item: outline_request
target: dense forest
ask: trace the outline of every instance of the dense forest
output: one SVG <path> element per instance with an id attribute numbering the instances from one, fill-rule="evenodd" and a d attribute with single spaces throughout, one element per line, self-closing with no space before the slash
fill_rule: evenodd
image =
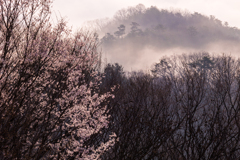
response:
<path id="1" fill-rule="evenodd" d="M 225 41 L 238 42 L 239 36 L 239 30 L 222 24 L 219 20 L 201 15 L 197 13 L 184 15 L 163 10 L 159 10 L 155 7 L 147 8 L 141 5 L 118 12 L 115 17 L 119 23 L 103 23 L 102 30 L 118 27 L 113 33 L 108 32 L 102 39 L 97 34 L 81 31 L 73 34 L 62 18 L 56 23 L 51 23 L 51 0 L 17 0 L 13 1 L 3 0 L 0 4 L 0 146 L 0 159 L 5 160 L 13 159 L 46 160 L 51 159 L 72 160 L 76 159 L 131 160 L 156 160 L 175 159 L 195 160 L 226 159 L 233 160 L 240 159 L 240 60 L 236 57 L 229 54 L 211 54 L 207 52 L 200 52 L 185 54 L 159 56 L 160 60 L 153 63 L 151 68 L 148 72 L 138 71 L 125 71 L 123 66 L 118 63 L 102 63 L 100 49 L 102 47 L 110 48 L 118 44 L 120 48 L 130 43 L 138 50 L 145 45 L 151 45 L 156 48 L 177 45 L 192 47 L 201 47 L 213 41 Z M 189 35 L 188 31 L 183 32 L 187 26 L 194 26 L 188 30 L 198 33 L 195 35 Z M 206 33 L 201 24 L 205 24 L 210 31 Z M 127 31 L 127 22 L 132 27 Z M 202 42 L 198 37 L 205 36 Z M 199 23 L 200 18 L 205 23 Z M 177 33 L 180 35 L 174 38 Z M 214 29 L 210 29 L 211 24 Z M 174 34 L 171 39 L 170 34 Z"/>
<path id="2" fill-rule="evenodd" d="M 103 130 L 103 133 L 111 133 L 112 130 L 117 134 L 118 139 L 113 148 L 103 155 L 103 159 L 137 159 L 141 160 L 146 159 L 185 159 L 189 160 L 196 159 L 239 159 L 240 139 L 240 123 L 239 125 L 240 117 L 240 60 L 233 57 L 225 55 L 212 56 L 207 53 L 196 53 L 196 54 L 167 57 L 163 57 L 153 68 L 150 73 L 136 72 L 124 73 L 122 67 L 117 64 L 110 64 L 105 67 L 105 77 L 101 86 L 104 91 L 114 85 L 118 86 L 114 92 L 115 98 L 111 100 L 108 106 L 111 117 L 109 128 Z"/>

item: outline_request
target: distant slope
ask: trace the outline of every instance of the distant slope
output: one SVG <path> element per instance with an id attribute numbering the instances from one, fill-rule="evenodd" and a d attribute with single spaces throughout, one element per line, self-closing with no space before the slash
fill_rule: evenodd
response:
<path id="1" fill-rule="evenodd" d="M 139 68 L 149 67 L 149 63 L 161 57 L 162 55 L 170 53 L 203 51 L 218 52 L 236 53 L 240 50 L 237 44 L 240 42 L 240 31 L 238 28 L 230 27 L 227 22 L 222 22 L 213 16 L 209 17 L 196 12 L 191 14 L 182 12 L 164 10 L 160 10 L 155 7 L 146 8 L 141 4 L 135 7 L 130 7 L 127 9 L 123 9 L 117 12 L 113 19 L 106 22 L 99 26 L 100 30 L 100 35 L 104 35 L 101 39 L 102 46 L 107 58 L 112 62 L 120 62 L 128 69 L 132 68 L 141 69 Z M 149 56 L 146 59 L 145 56 Z"/>

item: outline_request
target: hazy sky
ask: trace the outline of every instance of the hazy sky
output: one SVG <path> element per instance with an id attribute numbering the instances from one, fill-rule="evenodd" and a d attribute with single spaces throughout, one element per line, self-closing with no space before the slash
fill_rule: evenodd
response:
<path id="1" fill-rule="evenodd" d="M 219 19 L 223 22 L 227 21 L 230 26 L 240 28 L 240 0 L 54 0 L 53 9 L 57 15 L 61 14 L 61 16 L 66 18 L 70 25 L 75 27 L 79 27 L 85 22 L 91 20 L 104 18 L 108 17 L 111 18 L 115 13 L 117 11 L 123 8 L 126 8 L 130 6 L 135 6 L 140 3 L 148 7 L 152 6 L 156 6 L 160 9 L 175 9 L 186 10 L 190 12 L 194 12 L 195 11 L 208 16 L 213 15 Z"/>

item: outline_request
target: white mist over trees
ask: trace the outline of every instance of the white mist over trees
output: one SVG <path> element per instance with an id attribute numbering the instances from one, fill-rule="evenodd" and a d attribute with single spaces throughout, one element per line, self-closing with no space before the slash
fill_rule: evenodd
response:
<path id="1" fill-rule="evenodd" d="M 180 54 L 183 52 L 187 53 L 192 52 L 201 52 L 203 51 L 219 53 L 225 52 L 226 53 L 237 54 L 240 49 L 237 44 L 240 42 L 240 30 L 234 27 L 230 27 L 227 22 L 222 22 L 213 16 L 206 16 L 196 12 L 195 13 L 191 13 L 180 11 L 172 11 L 161 9 L 161 10 L 155 7 L 146 8 L 140 4 L 135 7 L 131 7 L 117 11 L 113 19 L 110 20 L 103 25 L 99 26 L 99 33 L 102 37 L 101 41 L 103 49 L 109 62 L 120 62 L 128 71 L 132 68 L 137 69 L 146 69 L 144 65 L 149 66 L 160 57 L 167 54 Z M 124 26 L 125 32 L 121 32 L 121 36 L 115 34 L 120 26 Z M 154 58 L 150 58 L 148 57 L 156 57 Z"/>

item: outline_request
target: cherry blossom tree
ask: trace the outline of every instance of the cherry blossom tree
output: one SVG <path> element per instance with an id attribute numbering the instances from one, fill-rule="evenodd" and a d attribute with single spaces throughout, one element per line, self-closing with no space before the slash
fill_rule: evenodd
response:
<path id="1" fill-rule="evenodd" d="M 68 29 L 65 22 L 61 20 L 55 25 L 51 24 L 50 18 L 51 14 L 50 8 L 52 0 L 0 0 L 0 109 L 0 159 L 96 159 L 114 143 L 114 134 L 110 137 L 109 141 L 98 146 L 93 147 L 85 142 L 89 139 L 91 135 L 96 133 L 102 128 L 108 125 L 108 117 L 105 115 L 107 100 L 114 95 L 108 93 L 99 93 L 99 86 L 101 79 L 96 69 L 98 61 L 97 41 L 94 35 L 81 32 L 74 34 Z"/>

